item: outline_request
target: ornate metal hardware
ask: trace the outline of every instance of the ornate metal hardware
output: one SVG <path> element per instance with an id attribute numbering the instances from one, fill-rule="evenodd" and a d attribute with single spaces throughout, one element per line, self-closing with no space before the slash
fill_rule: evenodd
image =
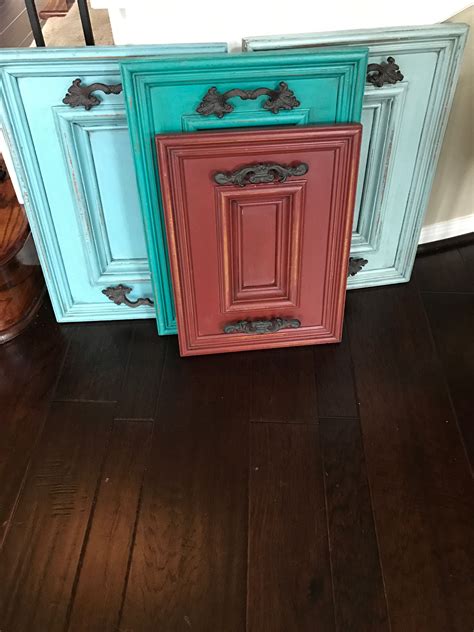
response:
<path id="1" fill-rule="evenodd" d="M 254 100 L 263 95 L 268 95 L 269 98 L 263 103 L 263 108 L 276 114 L 281 110 L 290 110 L 300 105 L 300 101 L 296 99 L 292 90 L 290 90 L 285 82 L 280 82 L 278 89 L 262 88 L 258 88 L 254 90 L 243 90 L 238 88 L 232 89 L 223 93 L 218 92 L 217 87 L 211 87 L 206 94 L 196 110 L 200 114 L 204 116 L 209 116 L 213 114 L 220 118 L 234 110 L 234 106 L 226 101 L 233 97 L 239 97 L 243 100 Z"/>
<path id="2" fill-rule="evenodd" d="M 120 94 L 123 89 L 122 83 L 109 85 L 101 83 L 94 83 L 88 86 L 86 85 L 81 85 L 81 79 L 77 78 L 72 83 L 62 102 L 71 107 L 77 107 L 84 106 L 85 110 L 90 110 L 91 108 L 100 104 L 102 101 L 91 93 L 95 91 L 101 91 L 107 94 Z"/>
<path id="3" fill-rule="evenodd" d="M 108 298 L 117 305 L 124 304 L 131 308 L 135 308 L 144 305 L 153 306 L 154 304 L 153 300 L 146 298 L 139 298 L 135 301 L 130 300 L 127 295 L 131 292 L 133 288 L 120 284 L 119 285 L 105 288 L 102 292 Z"/>
<path id="4" fill-rule="evenodd" d="M 214 175 L 215 182 L 221 185 L 232 184 L 243 187 L 249 184 L 255 184 L 276 182 L 285 182 L 288 177 L 293 176 L 301 176 L 306 174 L 309 168 L 307 163 L 300 163 L 293 166 L 281 165 L 277 163 L 257 163 L 255 164 L 246 166 L 231 172 L 219 172 Z"/>
<path id="5" fill-rule="evenodd" d="M 368 65 L 367 70 L 366 81 L 371 84 L 377 87 L 382 87 L 385 83 L 394 84 L 404 79 L 404 77 L 395 61 L 394 57 L 388 57 L 386 62 L 382 62 L 381 64 L 373 63 Z"/>
<path id="6" fill-rule="evenodd" d="M 241 333 L 248 334 L 258 334 L 275 333 L 282 329 L 291 328 L 301 328 L 301 322 L 296 319 L 274 318 L 269 320 L 241 321 L 224 326 L 224 333 L 227 334 Z"/>
<path id="7" fill-rule="evenodd" d="M 354 276 L 361 271 L 364 266 L 368 263 L 368 259 L 351 257 L 349 259 L 348 272 L 347 276 Z"/>

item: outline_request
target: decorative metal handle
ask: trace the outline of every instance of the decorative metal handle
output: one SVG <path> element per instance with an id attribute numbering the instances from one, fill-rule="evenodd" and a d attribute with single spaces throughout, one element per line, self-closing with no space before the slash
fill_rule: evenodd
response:
<path id="1" fill-rule="evenodd" d="M 299 163 L 293 166 L 283 165 L 276 163 L 258 163 L 245 166 L 231 172 L 218 172 L 213 176 L 216 183 L 221 185 L 234 184 L 243 187 L 249 184 L 256 184 L 276 182 L 285 182 L 288 177 L 305 175 L 308 171 L 309 167 L 307 163 Z"/>
<path id="2" fill-rule="evenodd" d="M 102 292 L 108 298 L 117 305 L 124 304 L 131 308 L 135 308 L 144 305 L 153 306 L 154 304 L 153 300 L 146 298 L 140 298 L 135 301 L 130 301 L 127 295 L 131 292 L 133 288 L 120 284 L 119 285 L 105 288 Z"/>
<path id="3" fill-rule="evenodd" d="M 224 333 L 227 334 L 241 333 L 246 334 L 258 334 L 275 333 L 282 329 L 291 328 L 301 328 L 301 322 L 296 319 L 274 318 L 267 320 L 245 321 L 240 321 L 224 326 Z"/>
<path id="4" fill-rule="evenodd" d="M 220 118 L 234 110 L 234 106 L 226 101 L 233 97 L 239 97 L 243 100 L 254 100 L 263 95 L 268 95 L 269 98 L 263 103 L 263 108 L 276 114 L 281 110 L 290 110 L 300 105 L 300 101 L 296 99 L 292 90 L 290 90 L 285 82 L 280 82 L 277 89 L 264 88 L 264 87 L 251 90 L 243 90 L 238 88 L 232 89 L 223 93 L 218 92 L 217 87 L 211 87 L 206 94 L 196 110 L 200 114 L 204 116 L 208 116 L 213 114 Z"/>
<path id="5" fill-rule="evenodd" d="M 361 271 L 364 266 L 368 263 L 368 259 L 351 257 L 349 259 L 348 272 L 347 277 L 354 276 Z"/>
<path id="6" fill-rule="evenodd" d="M 123 89 L 122 83 L 109 85 L 101 83 L 94 83 L 88 86 L 86 85 L 81 85 L 81 79 L 77 78 L 72 83 L 62 102 L 71 107 L 77 107 L 84 106 L 85 110 L 90 110 L 91 108 L 100 104 L 102 101 L 91 93 L 95 91 L 101 91 L 107 94 L 120 94 Z"/>
<path id="7" fill-rule="evenodd" d="M 394 84 L 404 79 L 404 75 L 400 72 L 399 67 L 395 62 L 394 57 L 388 57 L 386 62 L 382 62 L 381 64 L 373 63 L 368 65 L 367 70 L 366 81 L 376 87 L 382 87 L 385 83 Z"/>

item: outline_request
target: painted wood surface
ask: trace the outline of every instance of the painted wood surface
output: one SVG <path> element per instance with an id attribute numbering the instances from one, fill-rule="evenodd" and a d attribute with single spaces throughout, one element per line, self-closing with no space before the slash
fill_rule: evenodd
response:
<path id="1" fill-rule="evenodd" d="M 391 28 L 280 36 L 246 38 L 243 43 L 245 50 L 262 51 L 332 45 L 369 46 L 369 63 L 382 63 L 390 56 L 394 57 L 403 75 L 403 81 L 378 87 L 366 84 L 362 117 L 363 131 L 360 172 L 352 240 L 351 256 L 365 258 L 368 262 L 365 267 L 348 281 L 349 289 L 409 281 L 425 212 L 454 92 L 468 29 L 465 24 L 443 24 L 425 27 Z"/>
<path id="2" fill-rule="evenodd" d="M 156 137 L 177 314 L 181 355 L 191 355 L 337 342 L 341 339 L 346 289 L 347 271 L 361 135 L 361 125 L 313 126 L 188 134 L 160 135 Z M 227 183 L 233 172 L 245 173 L 262 164 L 294 165 L 295 175 L 276 176 L 264 168 L 259 182 Z M 287 325 L 269 333 L 250 333 L 239 330 L 239 323 L 282 319 Z"/>
<path id="3" fill-rule="evenodd" d="M 81 107 L 72 108 L 62 101 L 73 80 L 79 77 L 85 85 L 97 82 L 116 84 L 120 82 L 119 59 L 128 56 L 155 56 L 167 53 L 186 54 L 226 50 L 222 44 L 198 45 L 64 49 L 0 50 L 0 114 L 24 194 L 26 209 L 56 316 L 59 321 L 109 320 L 153 317 L 154 309 L 146 305 L 131 309 L 125 305 L 116 305 L 101 293 L 104 288 L 122 283 L 132 288 L 131 299 L 153 295 L 125 111 L 123 94 L 95 93 L 102 102 L 88 111 Z"/>
<path id="4" fill-rule="evenodd" d="M 157 161 L 153 146 L 155 134 L 188 132 L 216 129 L 273 125 L 298 125 L 360 122 L 367 57 L 367 48 L 361 47 L 341 50 L 335 49 L 316 51 L 311 50 L 251 55 L 246 54 L 202 56 L 183 62 L 164 58 L 153 60 L 125 60 L 121 63 L 127 111 L 137 173 L 139 191 L 144 218 L 160 335 L 176 333 L 176 320 L 159 184 Z M 233 110 L 222 117 L 201 115 L 196 111 L 209 89 L 214 86 L 221 94 L 232 89 L 254 90 L 264 87 L 274 90 L 282 81 L 286 82 L 300 103 L 296 108 L 274 114 L 262 106 L 268 97 L 242 100 L 235 98 L 230 100 Z"/>

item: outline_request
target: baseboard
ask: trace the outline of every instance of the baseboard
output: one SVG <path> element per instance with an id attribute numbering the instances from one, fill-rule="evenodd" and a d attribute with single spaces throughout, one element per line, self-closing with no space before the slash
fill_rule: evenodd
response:
<path id="1" fill-rule="evenodd" d="M 423 244 L 446 239 L 472 232 L 474 232 L 474 214 L 472 214 L 449 220 L 439 222 L 422 227 L 419 244 Z"/>

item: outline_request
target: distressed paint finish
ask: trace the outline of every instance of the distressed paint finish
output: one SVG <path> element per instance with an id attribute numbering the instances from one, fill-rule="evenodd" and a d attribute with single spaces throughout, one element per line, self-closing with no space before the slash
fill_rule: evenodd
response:
<path id="1" fill-rule="evenodd" d="M 337 125 L 165 135 L 156 136 L 177 313 L 181 356 L 338 342 L 342 335 L 348 261 L 361 136 L 361 125 Z M 243 165 L 264 161 L 308 165 L 305 173 L 280 182 L 263 182 L 244 186 L 215 183 L 215 172 L 234 170 Z"/>
<path id="2" fill-rule="evenodd" d="M 255 51 L 279 51 L 283 49 L 332 45 L 369 46 L 369 63 L 380 63 L 393 56 L 404 77 L 403 81 L 392 85 L 386 84 L 380 88 L 367 84 L 365 89 L 362 122 L 364 127 L 359 180 L 351 252 L 351 256 L 364 258 L 369 261 L 362 270 L 348 280 L 348 288 L 375 286 L 409 281 L 443 137 L 456 84 L 468 27 L 463 24 L 443 24 L 423 27 L 375 29 L 344 32 L 245 38 L 244 49 Z"/>
<path id="3" fill-rule="evenodd" d="M 87 85 L 99 82 L 115 85 L 120 82 L 119 60 L 129 56 L 155 56 L 165 54 L 188 54 L 225 51 L 224 44 L 204 45 L 101 47 L 74 49 L 9 49 L 0 51 L 0 116 L 11 148 L 25 198 L 25 205 L 57 321 L 107 320 L 154 317 L 154 307 L 143 306 L 133 309 L 112 303 L 101 291 L 107 287 L 123 283 L 134 288 L 129 298 L 153 297 L 153 293 L 125 111 L 123 94 L 96 93 L 101 103 L 88 111 L 81 107 L 72 108 L 62 102 L 74 78 L 79 78 Z"/>
<path id="4" fill-rule="evenodd" d="M 176 333 L 176 321 L 156 158 L 153 148 L 153 141 L 155 134 L 243 127 L 347 123 L 360 121 L 368 49 L 362 47 L 320 51 L 305 50 L 253 55 L 241 54 L 195 57 L 184 64 L 178 60 L 159 59 L 153 60 L 124 60 L 121 65 L 129 124 L 134 152 L 140 198 L 144 217 L 150 264 L 155 290 L 158 326 L 161 334 Z M 229 100 L 234 109 L 220 118 L 214 115 L 203 116 L 196 111 L 211 87 L 215 87 L 222 94 L 235 89 L 253 91 L 261 87 L 274 89 L 284 81 L 300 104 L 292 109 L 275 114 L 263 107 L 269 96 L 245 100 L 235 97 Z"/>

